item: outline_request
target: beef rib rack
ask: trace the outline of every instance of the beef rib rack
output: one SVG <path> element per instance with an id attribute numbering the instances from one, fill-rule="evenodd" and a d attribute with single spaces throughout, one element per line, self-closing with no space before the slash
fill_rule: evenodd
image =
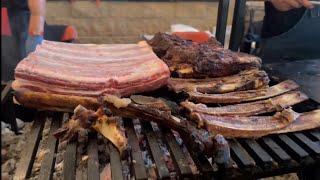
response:
<path id="1" fill-rule="evenodd" d="M 15 91 L 15 98 L 21 104 L 35 108 L 39 108 L 55 110 L 70 111 L 80 104 L 87 108 L 97 108 L 96 98 L 107 94 L 115 95 L 119 97 L 123 97 L 138 93 L 154 90 L 166 84 L 170 74 L 169 70 L 166 64 L 156 56 L 146 42 L 142 41 L 137 44 L 104 44 L 100 45 L 94 44 L 72 44 L 48 41 L 44 41 L 41 45 L 37 46 L 36 50 L 20 62 L 15 70 L 15 80 L 12 87 Z"/>
<path id="2" fill-rule="evenodd" d="M 171 35 L 163 33 L 158 33 L 148 42 L 158 56 L 168 65 L 171 72 L 181 78 L 193 78 L 216 77 L 220 77 L 232 75 L 244 70 L 255 69 L 261 67 L 261 59 L 255 56 L 243 53 L 235 52 L 223 48 L 219 42 L 212 37 L 208 42 L 202 43 L 197 43 L 183 39 L 175 35 Z"/>

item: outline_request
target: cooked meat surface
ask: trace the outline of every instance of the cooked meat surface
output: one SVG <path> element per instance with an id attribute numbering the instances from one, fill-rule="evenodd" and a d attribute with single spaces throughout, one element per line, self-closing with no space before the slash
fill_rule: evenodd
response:
<path id="1" fill-rule="evenodd" d="M 116 95 L 121 97 L 143 92 L 154 90 L 166 84 L 170 74 L 167 65 L 154 54 L 147 43 L 131 44 L 96 45 L 94 44 L 70 44 L 57 42 L 45 41 L 41 45 L 37 47 L 36 51 L 30 54 L 19 63 L 15 71 L 15 80 L 13 83 L 13 88 L 20 96 L 16 97 L 19 103 L 25 104 L 28 97 L 23 97 L 29 90 L 35 96 L 39 93 L 49 94 L 47 96 L 56 96 L 65 95 L 68 100 L 69 96 L 75 97 L 96 98 L 108 94 Z M 38 103 L 48 103 L 40 101 Z M 65 106 L 61 102 L 60 106 Z M 43 100 L 40 96 L 38 99 Z"/>
<path id="2" fill-rule="evenodd" d="M 185 101 L 180 104 L 191 113 L 196 112 L 213 115 L 222 116 L 249 116 L 261 114 L 269 112 L 273 112 L 299 103 L 304 101 L 308 99 L 306 95 L 301 92 L 297 91 L 293 91 L 266 100 L 262 100 L 253 102 L 238 104 L 219 107 L 208 107 L 203 104 L 195 104 L 191 102 Z"/>
<path id="3" fill-rule="evenodd" d="M 201 113 L 195 113 L 194 117 L 197 117 L 199 122 L 203 122 L 203 126 L 208 130 L 213 132 L 218 133 L 226 137 L 240 137 L 244 138 L 253 137 L 259 137 L 264 136 L 270 134 L 277 134 L 282 133 L 293 132 L 310 129 L 319 128 L 320 126 L 320 110 L 318 109 L 313 111 L 307 112 L 300 114 L 293 111 L 289 109 L 285 109 L 284 111 L 278 112 L 273 116 L 251 116 L 247 117 L 229 116 L 218 116 Z"/>
<path id="4" fill-rule="evenodd" d="M 228 76 L 216 78 L 194 79 L 170 78 L 168 82 L 168 87 L 172 90 L 177 93 L 182 92 L 188 92 L 211 93 L 224 93 L 236 91 L 249 90 L 263 88 L 268 86 L 269 80 L 268 76 L 265 71 L 262 71 L 255 69 L 251 70 L 241 71 L 239 74 Z"/>
<path id="5" fill-rule="evenodd" d="M 163 33 L 157 33 L 148 43 L 151 45 L 155 53 L 163 60 L 164 60 L 169 67 L 170 71 L 176 74 L 180 77 L 189 78 L 216 77 L 226 76 L 238 73 L 243 70 L 257 68 L 261 68 L 261 59 L 255 56 L 247 54 L 235 52 L 225 49 L 213 38 L 206 43 L 195 43 L 191 41 L 185 40 L 175 35 L 170 35 Z"/>
<path id="6" fill-rule="evenodd" d="M 294 82 L 290 80 L 287 80 L 268 88 L 254 90 L 240 91 L 221 94 L 207 94 L 196 92 L 188 92 L 189 98 L 189 100 L 194 102 L 201 103 L 237 103 L 251 101 L 260 100 L 270 98 L 296 89 L 300 86 Z"/>
<path id="7" fill-rule="evenodd" d="M 273 116 L 253 116 L 247 117 L 225 116 L 217 116 L 200 113 L 195 113 L 195 116 L 199 118 L 198 122 L 203 121 L 206 129 L 213 132 L 218 133 L 226 137 L 258 137 L 263 136 L 284 128 L 294 121 L 296 113 L 289 109 L 277 113 Z"/>
<path id="8" fill-rule="evenodd" d="M 312 111 L 303 113 L 299 115 L 299 117 L 286 127 L 277 131 L 274 132 L 272 132 L 277 134 L 282 133 L 293 132 L 305 130 L 317 128 L 320 128 L 320 109 L 318 109 Z"/>

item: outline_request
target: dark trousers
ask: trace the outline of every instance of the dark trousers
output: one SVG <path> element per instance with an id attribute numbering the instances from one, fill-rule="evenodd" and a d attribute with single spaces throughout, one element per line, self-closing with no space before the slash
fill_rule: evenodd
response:
<path id="1" fill-rule="evenodd" d="M 21 61 L 25 56 L 26 58 L 26 50 L 25 46 L 28 33 L 28 29 L 29 17 L 30 15 L 28 11 L 20 11 L 16 12 L 9 12 L 10 28 L 11 26 L 12 35 L 10 36 L 2 36 L 1 41 L 1 80 L 6 81 L 13 80 L 14 78 L 14 70 L 19 61 Z"/>

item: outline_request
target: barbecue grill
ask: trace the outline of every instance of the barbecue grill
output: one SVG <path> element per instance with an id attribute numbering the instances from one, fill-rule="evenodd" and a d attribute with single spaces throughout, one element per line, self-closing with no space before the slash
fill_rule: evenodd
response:
<path id="1" fill-rule="evenodd" d="M 320 165 L 320 130 L 318 129 L 292 133 L 272 135 L 256 139 L 229 139 L 228 142 L 230 146 L 231 154 L 231 161 L 227 164 L 222 165 L 211 163 L 209 159 L 203 155 L 195 154 L 190 150 L 189 153 L 198 170 L 195 174 L 192 172 L 187 159 L 186 154 L 183 150 L 181 145 L 177 142 L 172 131 L 160 127 L 161 133 L 154 131 L 149 122 L 142 122 L 142 132 L 145 136 L 147 143 L 148 151 L 151 155 L 153 161 L 156 168 L 157 177 L 160 179 L 166 179 L 174 177 L 178 179 L 187 178 L 217 178 L 221 179 L 244 178 L 259 178 L 293 172 L 302 172 L 306 169 L 311 169 Z M 2 107 L 6 109 L 5 113 L 7 120 L 10 120 L 12 127 L 16 128 L 15 119 L 15 114 L 24 120 L 32 118 L 34 120 L 32 128 L 28 135 L 26 151 L 23 151 L 15 172 L 15 177 L 22 179 L 29 177 L 36 157 L 37 151 L 41 151 L 40 147 L 49 150 L 41 164 L 39 179 L 51 179 L 54 172 L 55 156 L 58 150 L 59 140 L 52 135 L 71 114 L 66 113 L 50 112 L 41 111 L 37 112 L 17 106 L 13 106 L 10 83 L 6 84 L 2 84 Z M 125 130 L 131 150 L 127 159 L 130 164 L 130 174 L 137 179 L 148 179 L 145 163 L 142 157 L 142 152 L 132 121 L 128 119 L 124 121 Z M 97 136 L 94 134 L 89 136 L 87 151 L 88 158 L 86 171 L 89 179 L 99 179 L 99 156 L 97 142 Z M 63 179 L 75 179 L 76 176 L 77 160 L 82 155 L 77 154 L 77 141 L 68 144 L 63 158 Z M 108 150 L 110 158 L 111 174 L 113 179 L 122 179 L 124 178 L 120 156 L 118 151 L 110 142 L 105 145 Z M 174 174 L 170 173 L 163 157 L 157 137 L 163 140 L 169 150 L 174 166 Z M 293 106 L 294 110 L 301 112 L 309 111 L 317 108 L 320 104 L 310 99 L 309 101 Z M 52 120 L 48 138 L 48 143 L 44 146 L 40 145 L 43 130 L 45 122 Z"/>
<path id="2" fill-rule="evenodd" d="M 299 172 L 300 175 L 316 179 L 315 173 L 319 173 L 315 169 L 320 167 L 320 129 L 317 129 L 291 133 L 271 135 L 256 139 L 235 138 L 227 140 L 230 146 L 231 156 L 230 162 L 226 164 L 220 164 L 212 163 L 210 159 L 204 155 L 194 153 L 190 150 L 186 153 L 180 143 L 177 142 L 172 131 L 164 128 L 160 128 L 160 133 L 153 130 L 150 122 L 142 122 L 142 134 L 144 134 L 147 142 L 147 150 L 151 156 L 156 168 L 156 174 L 159 179 L 168 179 L 173 177 L 177 179 L 189 178 L 196 179 L 210 179 L 214 178 L 221 179 L 252 179 L 278 175 L 293 172 Z M 13 97 L 10 82 L 1 84 L 2 89 L 1 100 L 2 109 L 4 113 L 2 119 L 11 124 L 13 130 L 17 133 L 17 125 L 15 119 L 17 117 L 26 121 L 33 121 L 33 125 L 31 130 L 27 136 L 28 137 L 25 149 L 22 153 L 14 175 L 17 179 L 22 179 L 30 177 L 37 153 L 42 150 L 48 150 L 46 155 L 42 161 L 39 175 L 39 179 L 52 179 L 55 169 L 56 155 L 59 151 L 58 147 L 60 140 L 53 137 L 53 132 L 59 128 L 71 115 L 67 113 L 49 112 L 40 112 L 15 105 L 12 100 Z M 130 165 L 130 174 L 137 179 L 148 179 L 147 171 L 138 138 L 136 134 L 132 120 L 126 119 L 124 125 L 129 145 L 131 149 L 127 159 Z M 100 165 L 99 161 L 98 140 L 96 134 L 90 134 L 87 149 L 88 160 L 86 165 L 87 179 L 100 179 Z M 78 141 L 68 143 L 63 158 L 63 179 L 69 180 L 76 179 L 76 170 L 78 165 L 77 161 L 84 156 L 77 152 Z M 229 49 L 237 51 L 243 32 L 243 28 L 245 0 L 237 0 L 236 3 L 230 45 Z M 124 177 L 120 155 L 116 148 L 110 143 L 106 143 L 104 147 L 106 148 L 110 158 L 110 165 L 112 179 L 123 179 Z M 220 0 L 219 5 L 219 12 L 216 37 L 223 45 L 224 43 L 227 17 L 228 13 L 229 0 Z M 158 138 L 162 139 L 170 153 L 174 166 L 174 173 L 170 172 L 163 158 Z M 295 111 L 300 112 L 310 111 L 319 107 L 319 101 L 310 100 L 293 106 Z M 52 121 L 47 142 L 44 146 L 41 141 L 46 121 Z M 194 173 L 188 164 L 187 154 L 189 153 L 196 166 L 198 171 Z M 272 78 L 279 82 L 280 78 L 274 76 L 270 73 Z M 275 69 L 271 64 L 268 69 Z M 294 79 L 295 75 L 289 78 Z"/>

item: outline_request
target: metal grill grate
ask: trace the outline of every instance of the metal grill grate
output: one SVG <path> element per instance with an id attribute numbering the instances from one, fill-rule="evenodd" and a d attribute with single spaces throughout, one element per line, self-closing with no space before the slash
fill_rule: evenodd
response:
<path id="1" fill-rule="evenodd" d="M 220 166 L 210 163 L 207 157 L 203 155 L 196 155 L 189 151 L 190 154 L 197 167 L 199 173 L 193 173 L 188 165 L 185 153 L 170 130 L 160 127 L 161 133 L 154 131 L 148 121 L 142 124 L 142 132 L 146 137 L 148 149 L 156 166 L 157 175 L 159 179 L 166 179 L 170 178 L 170 174 L 166 164 L 163 160 L 159 143 L 156 138 L 160 135 L 167 146 L 174 164 L 174 170 L 178 179 L 189 177 L 200 178 L 214 177 L 221 178 L 257 178 L 294 172 L 306 167 L 316 167 L 320 162 L 320 129 L 276 135 L 272 135 L 256 139 L 232 139 L 228 140 L 231 148 L 231 162 L 226 166 Z M 46 121 L 52 121 L 49 133 L 48 142 L 44 148 L 49 150 L 42 162 L 39 175 L 39 179 L 51 179 L 54 172 L 55 156 L 59 141 L 52 136 L 52 133 L 61 126 L 63 122 L 70 116 L 66 113 L 38 112 L 33 119 L 34 121 L 33 126 L 27 137 L 27 142 L 16 170 L 15 177 L 19 179 L 23 179 L 29 177 L 32 169 L 42 136 L 42 132 Z M 124 125 L 131 151 L 129 158 L 130 166 L 130 173 L 137 179 L 146 179 L 148 178 L 138 139 L 131 120 L 126 119 Z M 87 175 L 89 179 L 99 179 L 99 156 L 96 135 L 90 135 L 87 150 L 88 159 L 87 164 Z M 76 178 L 77 158 L 81 157 L 77 152 L 77 143 L 74 142 L 67 145 L 63 163 L 63 179 L 71 180 Z M 113 145 L 109 144 L 107 146 L 110 158 L 111 174 L 113 179 L 123 179 L 122 166 L 119 153 Z M 2 100 L 6 100 L 10 100 L 10 91 L 5 91 L 10 87 L 4 87 L 2 93 Z M 300 110 L 305 110 L 306 104 L 302 104 Z M 308 105 L 314 107 L 311 100 Z M 7 103 L 2 101 L 2 105 Z"/>

